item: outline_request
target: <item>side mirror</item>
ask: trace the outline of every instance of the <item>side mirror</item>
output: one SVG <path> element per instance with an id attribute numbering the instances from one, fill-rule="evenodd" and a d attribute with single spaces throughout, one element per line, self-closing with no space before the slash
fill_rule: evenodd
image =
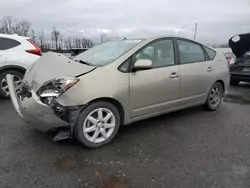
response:
<path id="1" fill-rule="evenodd" d="M 137 70 L 142 70 L 151 69 L 152 67 L 152 61 L 151 60 L 143 59 L 139 59 L 141 60 L 137 60 L 134 65 L 134 68 L 132 69 Z"/>

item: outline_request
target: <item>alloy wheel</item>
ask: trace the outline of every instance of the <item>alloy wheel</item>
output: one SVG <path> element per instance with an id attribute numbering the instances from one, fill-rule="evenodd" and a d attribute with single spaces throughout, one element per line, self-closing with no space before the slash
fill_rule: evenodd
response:
<path id="1" fill-rule="evenodd" d="M 89 114 L 86 118 L 83 124 L 83 133 L 87 140 L 93 143 L 101 143 L 108 139 L 112 134 L 115 128 L 116 122 L 115 115 L 109 110 L 105 108 L 98 108 L 89 113 Z"/>
<path id="2" fill-rule="evenodd" d="M 220 104 L 222 96 L 222 94 L 220 89 L 216 84 L 212 89 L 210 93 L 209 100 L 211 105 L 214 106 L 218 106 L 216 105 Z"/>
<path id="3" fill-rule="evenodd" d="M 22 90 L 22 78 L 16 75 L 13 75 L 13 81 L 15 86 L 15 90 L 18 95 Z M 6 77 L 4 77 L 1 81 L 0 86 L 2 90 L 6 95 L 7 96 L 9 96 L 9 90 Z"/>

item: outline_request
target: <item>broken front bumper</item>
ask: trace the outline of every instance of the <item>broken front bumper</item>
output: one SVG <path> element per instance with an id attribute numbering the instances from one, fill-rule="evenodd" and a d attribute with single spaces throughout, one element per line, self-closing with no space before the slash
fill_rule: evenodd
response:
<path id="1" fill-rule="evenodd" d="M 32 95 L 30 98 L 26 97 L 21 100 L 19 98 L 16 93 L 14 88 L 13 77 L 12 75 L 7 75 L 6 77 L 9 89 L 10 96 L 13 104 L 16 110 L 21 117 L 21 118 L 27 122 L 33 127 L 40 130 L 45 131 L 60 127 L 70 127 L 69 123 L 66 122 L 62 120 L 58 117 L 56 116 L 52 108 L 42 103 L 39 98 L 34 91 L 31 91 Z"/>

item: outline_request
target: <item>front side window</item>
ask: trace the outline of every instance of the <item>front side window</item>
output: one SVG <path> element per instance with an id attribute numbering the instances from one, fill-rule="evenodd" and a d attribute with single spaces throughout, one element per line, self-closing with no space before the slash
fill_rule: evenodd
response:
<path id="1" fill-rule="evenodd" d="M 174 47 L 172 39 L 167 39 L 159 41 L 158 41 L 151 44 L 145 48 L 135 55 L 135 60 L 144 59 L 151 60 L 152 62 L 152 67 L 155 68 L 173 65 L 175 64 L 175 62 Z"/>
<path id="2" fill-rule="evenodd" d="M 105 43 L 102 44 L 88 50 L 78 55 L 73 59 L 79 61 L 81 61 L 79 60 L 89 63 L 90 65 L 97 66 L 103 66 L 107 65 L 111 63 L 117 59 L 131 49 L 137 45 L 142 41 L 140 40 L 132 40 L 126 39 L 128 40 L 113 41 Z"/>
<path id="3" fill-rule="evenodd" d="M 21 43 L 13 39 L 6 38 L 0 37 L 0 50 L 7 50 L 15 47 L 21 44 Z"/>
<path id="4" fill-rule="evenodd" d="M 205 61 L 205 55 L 203 50 L 200 45 L 195 43 L 183 40 L 178 39 L 177 41 L 179 53 L 180 63 L 183 64 L 187 63 L 198 62 Z"/>

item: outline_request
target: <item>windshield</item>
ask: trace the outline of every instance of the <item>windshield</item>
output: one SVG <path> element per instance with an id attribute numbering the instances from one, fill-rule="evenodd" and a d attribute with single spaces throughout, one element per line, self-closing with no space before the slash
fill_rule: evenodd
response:
<path id="1" fill-rule="evenodd" d="M 79 61 L 83 61 L 89 63 L 90 65 L 97 66 L 104 66 L 111 63 L 112 62 L 117 59 L 135 46 L 142 40 L 127 40 L 115 41 L 104 43 L 88 50 L 78 55 L 74 58 L 74 60 Z"/>

